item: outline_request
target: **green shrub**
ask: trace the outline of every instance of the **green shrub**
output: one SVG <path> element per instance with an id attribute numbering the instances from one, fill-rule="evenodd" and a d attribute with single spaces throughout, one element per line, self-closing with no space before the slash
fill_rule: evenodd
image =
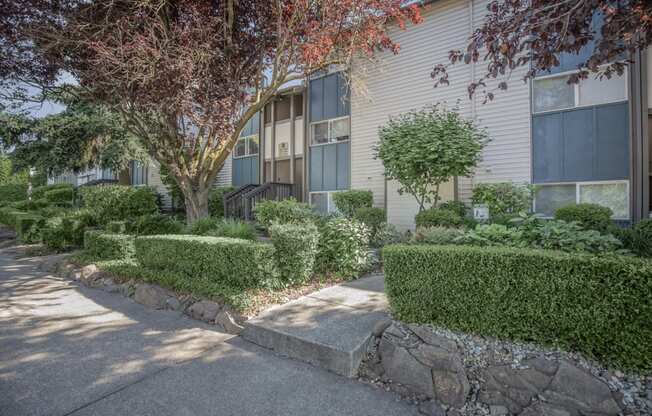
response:
<path id="1" fill-rule="evenodd" d="M 105 224 L 111 221 L 130 219 L 149 214 L 154 214 L 158 212 L 157 199 L 156 193 L 151 187 L 137 187 L 117 185 L 103 185 L 97 186 L 80 187 L 80 192 L 84 206 L 91 211 L 95 219 L 101 224 Z"/>
<path id="2" fill-rule="evenodd" d="M 62 188 L 48 190 L 44 194 L 44 198 L 50 203 L 55 205 L 64 206 L 72 206 L 74 199 L 74 188 L 70 187 L 60 187 Z"/>
<path id="3" fill-rule="evenodd" d="M 16 217 L 21 214 L 28 214 L 24 211 L 20 211 L 12 207 L 2 207 L 0 210 L 0 223 L 10 227 L 15 228 L 16 224 Z"/>
<path id="4" fill-rule="evenodd" d="M 458 227 L 463 224 L 462 218 L 455 211 L 435 208 L 429 208 L 431 209 L 424 210 L 418 213 L 415 218 L 416 226 L 419 227 L 434 227 L 438 226 L 447 227 Z"/>
<path id="5" fill-rule="evenodd" d="M 620 256 L 599 257 L 539 250 L 494 247 L 484 248 L 459 246 L 413 246 L 398 245 L 386 247 L 383 252 L 386 290 L 394 316 L 407 322 L 434 325 L 498 338 L 555 345 L 585 353 L 608 364 L 647 371 L 652 370 L 652 327 L 649 322 L 652 311 L 652 263 L 639 259 Z"/>
<path id="6" fill-rule="evenodd" d="M 274 247 L 270 244 L 260 243 L 237 239 L 203 236 L 175 235 L 137 237 L 136 242 L 136 257 L 141 264 L 152 270 L 173 272 L 183 275 L 189 285 L 194 281 L 201 281 L 205 284 L 216 285 L 226 285 L 243 288 L 259 286 L 274 276 Z"/>
<path id="7" fill-rule="evenodd" d="M 601 232 L 605 232 L 611 229 L 614 225 L 611 219 L 613 212 L 610 208 L 598 205 L 599 204 L 582 203 L 580 204 L 574 204 L 559 208 L 554 212 L 555 219 L 571 222 L 575 221 L 583 228 L 589 230 L 595 230 Z"/>
<path id="8" fill-rule="evenodd" d="M 460 229 L 454 228 L 437 226 L 435 227 L 417 228 L 411 240 L 412 243 L 433 244 L 445 245 L 446 244 L 454 244 L 456 240 L 464 235 L 464 231 Z"/>
<path id="9" fill-rule="evenodd" d="M 298 202 L 293 198 L 279 201 L 271 200 L 266 200 L 257 203 L 254 209 L 256 220 L 266 228 L 268 228 L 274 223 L 301 223 L 313 220 L 316 214 L 308 204 Z"/>
<path id="10" fill-rule="evenodd" d="M 218 222 L 215 228 L 209 231 L 207 235 L 218 237 L 222 237 L 237 238 L 247 240 L 256 240 L 256 231 L 253 225 L 242 221 L 231 219 L 225 219 Z"/>
<path id="11" fill-rule="evenodd" d="M 473 190 L 472 199 L 473 204 L 482 204 L 487 206 L 489 210 L 491 220 L 493 221 L 493 217 L 499 217 L 508 214 L 517 214 L 521 212 L 529 212 L 532 206 L 533 192 L 533 187 L 526 185 L 519 185 L 509 182 L 503 183 L 484 183 L 476 185 Z"/>
<path id="12" fill-rule="evenodd" d="M 633 228 L 628 232 L 629 240 L 626 246 L 635 253 L 641 256 L 652 257 L 652 219 L 643 219 L 633 226 Z M 625 234 L 621 231 L 621 235 Z"/>
<path id="13" fill-rule="evenodd" d="M 125 234 L 127 229 L 127 225 L 126 221 L 112 221 L 108 223 L 107 224 L 105 228 L 108 233 L 117 234 Z"/>
<path id="14" fill-rule="evenodd" d="M 9 205 L 17 210 L 24 211 L 36 211 L 46 207 L 49 205 L 49 202 L 41 199 L 42 200 L 27 200 L 14 202 Z"/>
<path id="15" fill-rule="evenodd" d="M 46 198 L 45 194 L 50 191 L 55 190 L 63 189 L 67 189 L 71 190 L 74 189 L 72 184 L 67 183 L 62 183 L 58 184 L 55 184 L 39 186 L 32 188 L 31 198 L 34 200 L 39 199 L 44 199 Z"/>
<path id="16" fill-rule="evenodd" d="M 128 228 L 130 232 L 137 235 L 150 235 L 173 234 L 182 234 L 185 228 L 185 225 L 166 215 L 160 214 L 147 214 L 135 218 Z"/>
<path id="17" fill-rule="evenodd" d="M 208 202 L 210 216 L 220 218 L 224 217 L 224 194 L 231 192 L 236 189 L 230 185 L 225 187 L 216 187 L 211 190 L 209 194 L 209 204 Z"/>
<path id="18" fill-rule="evenodd" d="M 193 235 L 209 235 L 210 232 L 216 230 L 220 223 L 222 222 L 220 218 L 210 217 L 206 217 L 198 219 L 188 226 L 188 232 Z"/>
<path id="19" fill-rule="evenodd" d="M 373 207 L 364 207 L 356 209 L 353 218 L 358 221 L 366 225 L 369 229 L 373 237 L 382 224 L 386 222 L 386 213 L 384 209 Z"/>
<path id="20" fill-rule="evenodd" d="M 370 241 L 370 245 L 374 247 L 382 247 L 389 244 L 394 244 L 403 242 L 406 240 L 406 236 L 397 230 L 395 226 L 391 224 L 385 222 L 377 229 L 375 235 L 371 237 Z"/>
<path id="21" fill-rule="evenodd" d="M 275 250 L 275 262 L 280 278 L 284 281 L 295 283 L 300 283 L 308 281 L 312 277 L 319 239 L 319 235 L 316 225 L 309 223 L 305 224 L 275 224 L 270 227 L 270 234 Z"/>
<path id="22" fill-rule="evenodd" d="M 438 207 L 439 209 L 444 210 L 452 211 L 458 214 L 462 218 L 466 217 L 468 213 L 468 208 L 464 202 L 460 201 L 450 200 L 452 201 L 446 201 L 439 204 Z"/>
<path id="23" fill-rule="evenodd" d="M 11 202 L 25 200 L 27 199 L 27 191 L 28 187 L 27 184 L 17 183 L 11 183 L 7 184 L 0 184 L 0 201 L 4 201 Z"/>
<path id="24" fill-rule="evenodd" d="M 67 243 L 62 224 L 56 225 L 46 225 L 41 231 L 41 239 L 44 245 L 51 250 L 56 251 L 63 251 L 67 247 Z"/>
<path id="25" fill-rule="evenodd" d="M 461 236 L 452 241 L 452 243 L 473 245 L 478 246 L 527 246 L 528 242 L 524 240 L 522 232 L 514 228 L 510 228 L 501 224 L 479 224 L 473 229 L 466 232 Z"/>
<path id="26" fill-rule="evenodd" d="M 40 236 L 41 230 L 45 225 L 45 220 L 43 217 L 27 214 L 20 214 L 16 216 L 15 224 L 16 226 L 16 232 L 20 240 L 25 243 L 34 243 L 40 241 Z"/>
<path id="27" fill-rule="evenodd" d="M 354 217 L 357 210 L 361 208 L 371 208 L 373 203 L 373 194 L 371 191 L 361 190 L 350 190 L 333 193 L 333 201 L 338 211 L 342 214 L 350 218 Z"/>
<path id="28" fill-rule="evenodd" d="M 323 223 L 319 230 L 320 234 L 316 264 L 319 271 L 326 273 L 332 273 L 344 278 L 354 278 L 369 267 L 369 231 L 365 225 L 357 221 L 342 217 L 340 218 L 333 218 Z"/>
<path id="29" fill-rule="evenodd" d="M 98 259 L 128 259 L 133 257 L 135 252 L 134 239 L 133 235 L 119 234 L 112 234 L 97 230 L 87 230 L 84 235 L 84 249 L 87 254 Z"/>

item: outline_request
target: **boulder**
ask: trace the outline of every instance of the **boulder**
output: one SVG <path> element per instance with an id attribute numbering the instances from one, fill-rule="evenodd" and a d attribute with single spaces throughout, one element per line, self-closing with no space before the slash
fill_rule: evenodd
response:
<path id="1" fill-rule="evenodd" d="M 427 401 L 420 404 L 418 408 L 419 412 L 424 415 L 429 416 L 446 416 L 446 411 L 437 402 L 430 400 L 432 401 Z"/>
<path id="2" fill-rule="evenodd" d="M 156 285 L 144 284 L 138 284 L 136 288 L 134 297 L 135 301 L 153 309 L 165 309 L 167 300 L 170 295 L 164 289 Z"/>
<path id="3" fill-rule="evenodd" d="M 81 280 L 85 284 L 89 286 L 94 286 L 98 284 L 102 280 L 104 276 L 101 270 L 94 264 L 89 265 L 85 266 L 81 269 L 80 276 L 79 280 Z"/>
<path id="4" fill-rule="evenodd" d="M 200 302 L 193 303 L 187 310 L 188 315 L 195 319 L 201 320 L 207 322 L 214 322 L 221 308 L 219 304 L 209 301 L 198 301 Z"/>
<path id="5" fill-rule="evenodd" d="M 217 313 L 215 320 L 215 323 L 220 324 L 227 333 L 237 335 L 245 328 L 236 322 L 232 313 L 224 309 Z"/>
<path id="6" fill-rule="evenodd" d="M 434 396 L 434 389 L 431 368 L 421 363 L 410 354 L 407 349 L 393 343 L 385 337 L 380 340 L 378 353 L 381 359 L 384 371 L 383 378 L 390 381 L 400 383 L 407 386 L 413 391 L 431 398 Z"/>

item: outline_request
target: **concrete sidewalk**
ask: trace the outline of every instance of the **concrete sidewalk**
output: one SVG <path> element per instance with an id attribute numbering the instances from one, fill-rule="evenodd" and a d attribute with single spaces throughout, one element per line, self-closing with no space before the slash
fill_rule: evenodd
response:
<path id="1" fill-rule="evenodd" d="M 404 415 L 417 414 L 416 408 L 398 400 L 394 395 L 299 362 L 279 357 L 266 350 L 171 311 L 151 311 L 127 298 L 97 290 L 84 288 L 36 270 L 38 259 L 15 260 L 0 249 L 0 416 L 40 415 L 387 415 Z"/>

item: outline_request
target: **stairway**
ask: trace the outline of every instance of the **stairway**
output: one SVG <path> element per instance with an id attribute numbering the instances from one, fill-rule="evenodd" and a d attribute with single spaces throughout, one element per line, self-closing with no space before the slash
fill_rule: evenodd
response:
<path id="1" fill-rule="evenodd" d="M 254 209 L 257 203 L 263 200 L 283 200 L 295 197 L 300 194 L 296 184 L 274 182 L 270 182 L 260 185 L 251 184 L 242 186 L 235 190 L 224 195 L 224 213 L 227 218 L 235 218 L 250 221 L 254 219 Z"/>
<path id="2" fill-rule="evenodd" d="M 386 311 L 388 306 L 384 291 L 384 276 L 378 274 L 321 290 L 288 303 L 269 309 L 257 317 L 246 322 L 244 330 L 241 335 L 247 340 L 288 357 L 309 363 L 347 377 L 355 377 L 374 327 L 388 319 Z"/>

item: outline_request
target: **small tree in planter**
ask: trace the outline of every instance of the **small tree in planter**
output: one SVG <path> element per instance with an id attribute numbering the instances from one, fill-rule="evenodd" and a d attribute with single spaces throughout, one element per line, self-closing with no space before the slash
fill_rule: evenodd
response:
<path id="1" fill-rule="evenodd" d="M 480 159 L 482 150 L 487 140 L 487 135 L 485 131 L 476 127 L 472 121 L 464 119 L 457 111 L 448 109 L 440 105 L 435 105 L 406 113 L 390 119 L 388 123 L 379 129 L 380 142 L 376 149 L 376 155 L 384 164 L 385 176 L 400 183 L 399 194 L 406 192 L 413 195 L 419 205 L 419 211 L 425 210 L 427 203 L 436 207 L 439 200 L 440 185 L 455 176 L 469 176 Z"/>

